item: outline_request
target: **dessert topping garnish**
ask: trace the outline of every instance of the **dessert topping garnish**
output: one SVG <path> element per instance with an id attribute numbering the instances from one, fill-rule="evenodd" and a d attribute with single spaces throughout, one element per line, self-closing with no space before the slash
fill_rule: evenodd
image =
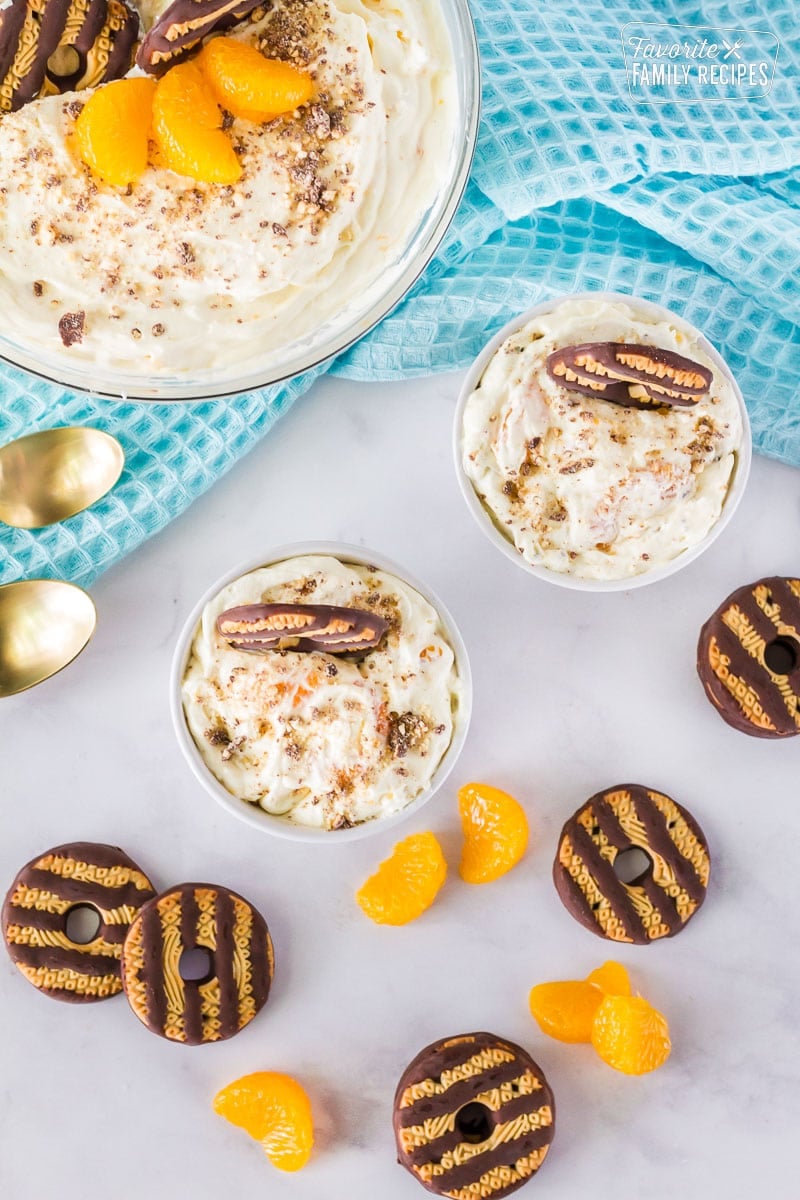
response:
<path id="1" fill-rule="evenodd" d="M 547 369 L 550 376 L 570 389 L 601 398 L 625 407 L 689 407 L 695 405 L 711 386 L 713 372 L 691 360 L 668 350 L 648 345 L 607 342 L 597 342 L 565 347 L 550 354 L 547 360 Z"/>
<path id="2" fill-rule="evenodd" d="M 124 76 L 131 66 L 139 27 L 139 17 L 135 11 L 121 0 L 74 0 L 73 4 L 58 0 L 11 0 L 7 3 L 0 2 L 0 112 L 14 111 L 40 96 L 82 90 Z"/>
<path id="3" fill-rule="evenodd" d="M 161 7 L 161 11 L 141 42 L 136 57 L 136 64 L 149 74 L 161 74 L 174 62 L 185 57 L 208 35 L 223 28 L 229 28 L 242 22 L 258 5 L 260 0 L 174 0 Z"/>
<path id="4" fill-rule="evenodd" d="M 157 84 L 151 77 L 119 80 L 93 93 L 76 122 L 78 155 L 102 182 L 124 187 L 136 181 L 150 163 L 203 182 L 230 186 L 240 178 L 243 170 L 227 130 L 235 117 L 259 123 L 296 111 L 314 96 L 312 77 L 284 61 L 267 59 L 257 48 L 231 38 L 214 38 L 193 61 L 179 63 L 162 74 Z M 275 227 L 276 236 L 286 235 L 282 226 Z"/>
<path id="5" fill-rule="evenodd" d="M 93 174 L 109 185 L 124 187 L 135 182 L 146 170 L 148 158 L 148 144 L 151 130 L 153 101 L 156 85 L 152 79 L 132 78 L 114 81 L 94 91 L 84 105 L 75 122 L 74 133 L 77 153 Z"/>
<path id="6" fill-rule="evenodd" d="M 219 104 L 236 117 L 258 123 L 264 122 L 301 107 L 312 99 L 315 88 L 310 75 L 279 59 L 269 59 L 254 46 L 232 38 L 219 37 L 207 42 L 198 57 L 197 63 L 211 87 Z"/>
<path id="7" fill-rule="evenodd" d="M 372 612 L 339 606 L 276 603 L 243 605 L 226 610 L 217 619 L 217 630 L 233 648 L 246 651 L 261 652 L 278 649 L 309 651 L 317 650 L 333 653 L 370 649 L 376 647 L 388 628 L 388 622 Z"/>

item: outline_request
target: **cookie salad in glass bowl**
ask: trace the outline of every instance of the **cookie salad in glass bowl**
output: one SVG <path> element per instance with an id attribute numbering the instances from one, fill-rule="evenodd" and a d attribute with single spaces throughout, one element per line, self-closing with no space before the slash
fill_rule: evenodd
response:
<path id="1" fill-rule="evenodd" d="M 228 396 L 296 374 L 337 354 L 385 316 L 418 277 L 441 240 L 462 195 L 474 150 L 479 110 L 479 75 L 475 35 L 465 0 L 270 0 L 266 3 L 183 0 L 128 0 L 0 0 L 0 301 L 5 317 L 0 335 L 0 359 L 68 386 L 107 395 L 162 400 Z"/>
<path id="2" fill-rule="evenodd" d="M 440 600 L 395 564 L 364 549 L 333 542 L 284 547 L 225 576 L 200 600 L 187 621 L 174 656 L 171 687 L 172 716 L 181 749 L 197 779 L 225 808 L 258 829 L 295 840 L 338 842 L 378 832 L 420 808 L 443 783 L 464 744 L 471 708 L 471 680 L 466 650 L 456 627 Z"/>

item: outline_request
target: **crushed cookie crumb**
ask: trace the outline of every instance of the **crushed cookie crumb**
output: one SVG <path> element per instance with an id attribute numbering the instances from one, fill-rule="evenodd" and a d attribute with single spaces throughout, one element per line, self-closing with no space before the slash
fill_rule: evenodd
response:
<path id="1" fill-rule="evenodd" d="M 404 758 L 410 750 L 416 749 L 423 744 L 429 733 L 429 724 L 423 717 L 410 711 L 400 714 L 390 711 L 389 718 L 389 731 L 387 737 L 388 745 L 393 756 L 397 758 Z"/>
<path id="2" fill-rule="evenodd" d="M 58 322 L 58 329 L 63 345 L 68 348 L 74 344 L 82 342 L 85 329 L 85 313 L 82 311 L 74 313 L 65 313 Z"/>

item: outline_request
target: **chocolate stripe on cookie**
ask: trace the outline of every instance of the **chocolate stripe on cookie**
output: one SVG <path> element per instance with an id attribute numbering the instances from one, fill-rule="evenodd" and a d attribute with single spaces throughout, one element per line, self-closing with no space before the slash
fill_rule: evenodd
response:
<path id="1" fill-rule="evenodd" d="M 668 797 L 637 785 L 621 785 L 593 796 L 563 827 L 553 870 L 554 881 L 564 905 L 586 928 L 609 939 L 645 944 L 680 931 L 705 899 L 710 863 L 706 843 L 699 826 L 685 810 Z M 624 883 L 615 873 L 614 864 L 618 855 L 631 848 L 643 849 L 651 861 L 647 870 L 630 883 Z"/>
<path id="2" fill-rule="evenodd" d="M 105 20 L 95 38 L 91 40 L 89 29 L 84 30 L 79 42 L 73 43 L 80 57 L 80 70 L 70 79 L 58 79 L 48 72 L 48 79 L 56 85 L 58 91 L 81 90 L 124 77 L 132 65 L 139 29 L 139 16 L 119 0 L 107 0 Z"/>
<path id="3" fill-rule="evenodd" d="M 126 907 L 139 908 L 144 898 L 148 898 L 152 888 L 145 892 L 133 883 L 112 887 L 88 879 L 70 878 L 61 878 L 55 881 L 49 872 L 41 871 L 34 865 L 27 876 L 27 881 L 32 888 L 44 893 L 57 891 L 59 896 L 72 905 L 95 902 L 94 897 L 102 894 L 103 908 L 109 911 Z"/>
<path id="4" fill-rule="evenodd" d="M 681 811 L 669 798 L 654 792 L 645 793 L 642 788 L 630 788 L 631 794 L 644 827 L 647 844 L 652 851 L 670 865 L 675 880 L 695 904 L 700 904 L 704 898 L 708 880 L 709 868 L 708 855 L 702 843 L 702 835 L 695 821 Z M 700 851 L 696 858 L 689 844 L 691 839 Z M 679 824 L 686 824 L 686 833 L 680 833 Z M 679 853 L 677 857 L 673 854 L 676 848 Z"/>
<path id="5" fill-rule="evenodd" d="M 0 111 L 13 111 L 39 96 L 81 89 L 123 77 L 130 68 L 139 25 L 138 15 L 120 0 L 12 0 L 10 6 L 0 12 Z"/>
<path id="6" fill-rule="evenodd" d="M 149 1029 L 171 1040 L 192 1044 L 215 1041 L 232 1036 L 255 1016 L 268 998 L 272 971 L 271 943 L 265 921 L 244 899 L 222 887 L 206 884 L 185 884 L 160 895 L 143 909 L 131 928 L 123 949 L 123 983 L 132 1009 Z M 185 950 L 207 949 L 211 960 L 210 974 L 200 981 L 181 977 L 181 958 Z"/>
<path id="7" fill-rule="evenodd" d="M 606 806 L 614 812 L 624 839 L 621 850 L 635 845 L 646 851 L 653 861 L 653 869 L 637 882 L 653 907 L 658 908 L 667 927 L 658 936 L 677 931 L 683 919 L 682 913 L 695 907 L 702 901 L 707 881 L 707 868 L 704 884 L 691 861 L 684 852 L 684 838 L 669 829 L 670 819 L 681 820 L 679 811 L 670 799 L 632 784 L 618 792 L 606 793 L 603 802 L 596 807 L 601 809 Z M 655 797 L 672 807 L 672 812 L 664 812 Z M 650 937 L 654 936 L 653 922 L 644 922 Z M 636 905 L 636 890 L 628 894 Z M 639 911 L 641 917 L 648 911 L 646 907 Z M 669 921 L 670 912 L 675 919 Z"/>
<path id="8" fill-rule="evenodd" d="M 185 895 L 180 906 L 180 938 L 181 954 L 186 949 L 202 947 L 211 951 L 217 948 L 213 930 L 215 914 L 216 892 L 197 888 Z M 186 1040 L 190 1045 L 207 1039 L 203 1018 L 204 998 L 201 992 L 201 981 L 195 981 L 196 986 L 188 985 L 181 979 L 182 1026 Z M 180 976 L 180 954 L 176 966 L 176 974 Z"/>
<path id="9" fill-rule="evenodd" d="M 414 1165 L 419 1166 L 430 1161 L 432 1152 L 441 1157 L 442 1163 L 449 1161 L 452 1167 L 473 1158 L 478 1154 L 488 1153 L 498 1145 L 537 1128 L 537 1121 L 544 1127 L 549 1126 L 552 1114 L 549 1105 L 543 1105 L 538 1109 L 533 1109 L 529 1095 L 523 1094 L 508 1101 L 501 1106 L 503 1122 L 493 1129 L 494 1143 L 490 1138 L 485 1144 L 477 1146 L 464 1141 L 463 1134 L 455 1128 L 456 1113 L 451 1111 L 430 1119 L 426 1122 L 433 1136 L 424 1133 L 415 1138 L 409 1138 L 407 1129 L 401 1133 L 409 1160 Z M 486 1163 L 480 1163 L 478 1174 L 487 1169 Z M 476 1098 L 473 1102 L 483 1103 Z"/>
<path id="10" fill-rule="evenodd" d="M 129 926 L 143 904 L 155 894 L 150 881 L 130 858 L 116 847 L 90 843 L 79 843 L 56 848 L 33 860 L 20 870 L 6 897 L 2 913 L 3 934 L 10 956 L 26 977 L 54 997 L 72 1000 L 97 1000 L 121 990 L 121 946 Z M 95 937 L 89 943 L 75 943 L 67 934 L 69 912 L 78 905 L 94 908 L 100 923 Z"/>
<path id="11" fill-rule="evenodd" d="M 0 10 L 0 111 L 11 108 L 11 100 L 12 94 L 10 84 L 6 93 L 7 78 L 18 50 L 20 38 L 27 14 L 27 4 L 16 1 Z"/>
<path id="12" fill-rule="evenodd" d="M 640 932 L 637 921 L 631 910 L 624 884 L 618 879 L 610 862 L 600 854 L 592 837 L 577 822 L 571 832 L 572 841 L 577 853 L 596 886 L 601 896 L 605 899 L 624 932 L 624 939 L 614 939 L 636 942 Z M 570 876 L 570 885 L 574 888 L 582 885 Z M 596 804 L 593 808 L 595 817 L 598 817 Z M 593 909 L 594 914 L 598 913 L 599 909 Z"/>
<path id="13" fill-rule="evenodd" d="M 473 1076 L 453 1084 L 443 1092 L 436 1095 L 445 1098 L 448 1109 L 456 1109 L 474 1098 Z M 412 1127 L 422 1120 L 429 1110 L 430 1096 L 422 1096 L 410 1104 L 402 1108 L 402 1117 L 400 1122 L 403 1127 Z M 520 1077 L 519 1063 L 512 1057 L 510 1060 L 492 1068 L 492 1085 L 499 1086 L 507 1085 Z"/>
<path id="14" fill-rule="evenodd" d="M 554 1131 L 554 1105 L 551 1091 L 540 1069 L 520 1047 L 482 1032 L 435 1043 L 417 1055 L 402 1076 L 395 1094 L 394 1124 L 399 1160 L 427 1189 L 449 1197 L 462 1195 L 472 1200 L 490 1196 L 502 1197 L 515 1190 L 537 1169 L 547 1151 Z"/>
<path id="15" fill-rule="evenodd" d="M 527 1179 L 538 1167 L 544 1157 L 537 1152 L 547 1151 L 552 1140 L 552 1113 L 547 1107 L 542 1125 L 530 1126 L 523 1116 L 503 1126 L 497 1127 L 493 1133 L 491 1148 L 464 1143 L 452 1153 L 443 1154 L 440 1163 L 430 1163 L 417 1169 L 418 1176 L 424 1182 L 439 1178 L 446 1182 L 446 1195 L 451 1197 L 463 1192 L 471 1196 L 491 1195 L 491 1191 L 486 1191 L 488 1179 L 495 1177 L 494 1173 L 504 1169 L 519 1175 L 521 1180 Z M 506 1184 L 504 1178 L 498 1175 L 496 1193 Z M 522 1171 L 518 1171 L 516 1164 L 521 1159 L 528 1160 Z M 519 1149 L 522 1142 L 526 1148 L 523 1155 Z"/>
<path id="16" fill-rule="evenodd" d="M 709 697 L 729 724 L 754 736 L 787 737 L 800 732 L 800 582 L 779 577 L 770 577 L 733 592 L 706 623 L 701 631 L 698 647 L 698 672 Z M 782 649 L 787 664 L 776 670 L 771 655 L 777 643 Z"/>
<path id="17" fill-rule="evenodd" d="M 430 1056 L 428 1061 L 431 1077 L 418 1080 L 411 1084 L 399 1101 L 399 1106 L 403 1108 L 428 1097 L 442 1094 L 462 1080 L 468 1080 L 489 1070 L 495 1071 L 503 1064 L 517 1065 L 512 1051 L 500 1045 L 473 1050 L 475 1039 L 472 1035 L 467 1039 L 450 1045 Z M 412 1063 L 407 1073 L 411 1073 L 416 1064 Z M 460 1052 L 456 1052 L 456 1043 L 460 1048 Z M 470 1054 L 464 1053 L 469 1048 Z"/>
<path id="18" fill-rule="evenodd" d="M 88 944 L 87 948 L 77 947 L 67 939 L 61 945 L 46 945 L 42 946 L 21 943 L 8 939 L 9 950 L 13 949 L 16 964 L 21 967 L 44 968 L 57 971 L 70 972 L 75 975 L 103 975 L 115 971 L 115 966 L 118 959 L 117 948 L 109 946 L 109 954 L 99 953 L 94 942 Z"/>
<path id="19" fill-rule="evenodd" d="M 51 0 L 12 0 L 11 6 L 0 14 L 0 41 L 12 49 L 12 57 L 0 80 L 0 111 L 14 111 L 37 96 L 43 84 L 48 59 L 58 46 L 64 25 L 65 5 Z M 23 19 L 20 26 L 20 11 Z"/>

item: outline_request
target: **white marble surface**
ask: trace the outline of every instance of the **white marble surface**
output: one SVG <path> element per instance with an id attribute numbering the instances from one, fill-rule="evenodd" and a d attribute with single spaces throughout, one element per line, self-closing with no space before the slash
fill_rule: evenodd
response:
<path id="1" fill-rule="evenodd" d="M 558 1200 L 667 1200 L 675 1195 L 795 1198 L 798 1067 L 798 959 L 796 927 L 799 739 L 770 744 L 730 731 L 705 700 L 694 670 L 699 625 L 732 588 L 764 574 L 798 571 L 800 473 L 757 458 L 748 494 L 730 529 L 701 561 L 656 587 L 606 597 L 569 593 L 532 579 L 501 556 L 475 527 L 460 498 L 450 459 L 450 425 L 458 379 L 452 376 L 388 387 L 323 380 L 246 460 L 170 528 L 102 579 L 94 589 L 101 621 L 94 643 L 71 668 L 35 691 L 2 703 L 4 837 L 0 846 L 1 888 L 30 857 L 56 843 L 87 838 L 121 844 L 163 887 L 187 879 L 219 880 L 248 895 L 269 919 L 277 947 L 274 995 L 258 1019 L 231 1042 L 188 1050 L 146 1033 L 121 998 L 91 1007 L 62 1005 L 35 994 L 5 957 L 0 961 L 0 1195 L 6 1200 L 110 1196 L 125 1200 L 199 1200 L 264 1195 L 280 1200 L 411 1200 L 425 1193 L 394 1161 L 390 1103 L 400 1071 L 425 1043 L 481 1027 L 522 1042 L 546 1070 L 558 1101 L 555 1145 L 538 1178 L 519 1194 Z M 260 836 L 219 809 L 195 784 L 177 750 L 167 714 L 167 668 L 180 623 L 200 592 L 236 561 L 290 539 L 357 541 L 400 560 L 439 591 L 461 624 L 472 658 L 476 692 L 472 734 L 451 780 L 420 816 L 393 832 L 338 848 L 295 845 Z M 671 942 L 617 950 L 639 988 L 669 1016 L 675 1050 L 664 1070 L 632 1080 L 612 1072 L 588 1049 L 545 1039 L 527 1013 L 527 991 L 537 981 L 583 975 L 614 949 L 573 922 L 556 898 L 549 872 L 561 823 L 593 791 L 626 779 L 660 787 L 691 808 L 709 837 L 715 864 L 707 903 L 692 925 Z M 462 884 L 454 868 L 436 906 L 413 926 L 394 930 L 372 926 L 354 905 L 353 892 L 400 835 L 430 826 L 456 866 L 460 841 L 454 789 L 476 777 L 516 793 L 529 812 L 533 838 L 525 861 L 502 881 L 480 888 Z M 266 1068 L 296 1073 L 313 1095 L 319 1150 L 300 1176 L 279 1176 L 250 1140 L 211 1113 L 212 1094 L 241 1073 Z"/>

